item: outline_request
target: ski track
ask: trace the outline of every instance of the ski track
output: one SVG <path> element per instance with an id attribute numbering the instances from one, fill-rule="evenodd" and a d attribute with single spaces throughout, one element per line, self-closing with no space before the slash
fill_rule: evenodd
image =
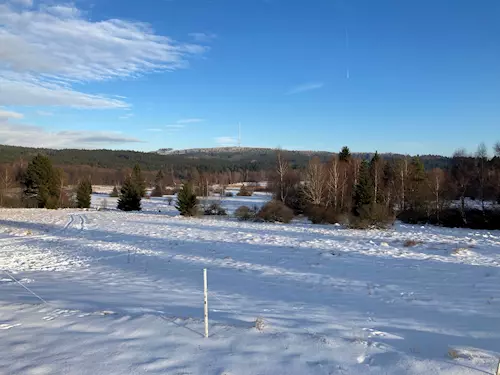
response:
<path id="1" fill-rule="evenodd" d="M 210 218 L 192 219 L 175 216 L 175 209 L 157 201 L 145 202 L 146 213 L 124 213 L 116 211 L 42 210 L 0 210 L 0 267 L 48 302 L 44 304 L 3 273 L 0 277 L 0 327 L 1 343 L 0 374 L 282 374 L 492 374 L 499 356 L 500 334 L 495 331 L 500 322 L 500 232 L 399 225 L 393 230 L 355 231 L 333 226 L 315 226 L 300 222 L 290 224 L 242 223 L 230 219 Z M 210 321 L 210 339 L 203 339 L 201 268 L 208 268 Z M 265 323 L 262 332 L 254 328 L 257 317 Z M 403 247 L 408 239 L 418 241 L 415 247 Z"/>

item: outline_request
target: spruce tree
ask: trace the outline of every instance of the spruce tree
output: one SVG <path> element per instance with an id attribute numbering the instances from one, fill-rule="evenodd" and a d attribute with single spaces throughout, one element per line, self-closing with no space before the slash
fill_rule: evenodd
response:
<path id="1" fill-rule="evenodd" d="M 146 185 L 145 180 L 142 174 L 140 166 L 136 164 L 133 169 L 132 174 L 132 183 L 136 186 L 141 197 L 144 197 L 146 194 Z"/>
<path id="2" fill-rule="evenodd" d="M 112 191 L 109 196 L 112 197 L 119 197 L 119 192 L 116 186 L 114 186 Z"/>
<path id="3" fill-rule="evenodd" d="M 34 199 L 39 208 L 57 208 L 60 195 L 60 189 L 57 172 L 53 167 L 50 159 L 44 155 L 38 154 L 28 165 L 26 172 L 23 179 L 23 183 L 25 187 L 24 194 L 28 199 Z"/>
<path id="4" fill-rule="evenodd" d="M 80 208 L 90 208 L 91 201 L 92 187 L 90 179 L 86 178 L 85 177 L 78 185 L 76 195 L 77 207 Z"/>
<path id="5" fill-rule="evenodd" d="M 359 171 L 358 183 L 355 187 L 354 191 L 353 200 L 353 212 L 356 216 L 360 213 L 360 209 L 364 206 L 372 203 L 372 194 L 373 190 L 371 185 L 369 165 L 367 161 L 363 161 L 360 166 Z"/>
<path id="6" fill-rule="evenodd" d="M 347 162 L 350 160 L 351 156 L 351 154 L 349 148 L 346 146 L 344 146 L 339 154 L 339 160 L 342 162 Z"/>
<path id="7" fill-rule="evenodd" d="M 162 171 L 160 170 L 159 170 L 155 178 L 155 185 L 153 191 L 151 192 L 151 196 L 156 197 L 162 197 L 164 193 L 163 185 L 164 175 Z"/>
<path id="8" fill-rule="evenodd" d="M 141 211 L 141 200 L 142 196 L 140 191 L 130 175 L 125 180 L 121 188 L 120 195 L 118 202 L 117 209 L 124 211 Z"/>
<path id="9" fill-rule="evenodd" d="M 177 196 L 177 202 L 175 207 L 179 211 L 181 215 L 186 216 L 194 216 L 196 213 L 196 209 L 198 202 L 196 195 L 193 190 L 192 183 L 185 183 L 182 187 Z"/>

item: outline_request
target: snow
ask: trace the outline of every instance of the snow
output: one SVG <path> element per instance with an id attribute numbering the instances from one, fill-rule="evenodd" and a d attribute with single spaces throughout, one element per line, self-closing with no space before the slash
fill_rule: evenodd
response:
<path id="1" fill-rule="evenodd" d="M 493 374 L 500 354 L 500 232 L 399 225 L 391 230 L 354 231 L 337 226 L 317 226 L 298 221 L 289 224 L 243 223 L 230 218 L 181 218 L 163 197 L 143 201 L 144 212 L 126 213 L 115 210 L 113 198 L 107 198 L 109 210 L 0 210 L 0 360 L 0 374 L 335 374 Z M 203 268 L 208 268 L 210 337 L 203 338 Z M 242 204 L 264 204 L 270 197 L 258 194 L 251 197 L 223 198 L 223 204 L 230 211 Z M 100 206 L 103 197 L 95 194 L 92 205 Z M 416 240 L 416 246 L 405 247 L 406 240 Z"/>

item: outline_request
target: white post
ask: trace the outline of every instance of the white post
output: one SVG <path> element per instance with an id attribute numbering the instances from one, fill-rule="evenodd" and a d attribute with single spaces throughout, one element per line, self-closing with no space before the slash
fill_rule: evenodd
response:
<path id="1" fill-rule="evenodd" d="M 500 375 L 500 360 L 499 363 L 498 363 L 495 375 Z"/>
<path id="2" fill-rule="evenodd" d="M 203 269 L 204 281 L 204 314 L 205 332 L 205 337 L 208 338 L 208 297 L 207 278 L 207 268 Z"/>

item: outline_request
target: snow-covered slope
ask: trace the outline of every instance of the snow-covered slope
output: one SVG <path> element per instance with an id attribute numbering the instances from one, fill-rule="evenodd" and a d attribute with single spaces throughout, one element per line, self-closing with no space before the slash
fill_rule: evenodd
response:
<path id="1" fill-rule="evenodd" d="M 500 233 L 398 225 L 391 231 L 355 231 L 333 226 L 314 226 L 300 222 L 287 225 L 237 222 L 229 218 L 188 219 L 177 216 L 174 208 L 161 200 L 144 202 L 145 212 L 125 213 L 116 211 L 40 210 L 0 210 L 0 304 L 0 374 L 298 374 L 492 374 L 500 354 Z M 203 338 L 203 309 L 202 269 L 208 267 L 210 338 Z M 404 247 L 406 240 L 416 240 L 416 246 Z M 30 292 L 13 280 L 19 280 Z M 232 206 L 241 204 L 234 198 Z"/>

